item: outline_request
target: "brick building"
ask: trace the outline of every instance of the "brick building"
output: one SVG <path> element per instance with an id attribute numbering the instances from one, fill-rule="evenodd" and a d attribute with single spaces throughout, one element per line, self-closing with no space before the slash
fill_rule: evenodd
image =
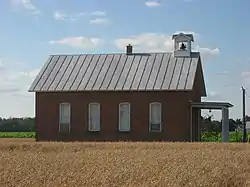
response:
<path id="1" fill-rule="evenodd" d="M 143 141 L 155 141 L 159 140 L 168 141 L 195 141 L 199 139 L 199 128 L 200 110 L 198 109 L 190 113 L 190 102 L 201 102 L 201 97 L 206 96 L 206 92 L 203 75 L 200 53 L 191 51 L 191 44 L 194 40 L 193 35 L 181 33 L 177 35 L 173 35 L 174 44 L 175 48 L 173 52 L 133 53 L 133 46 L 128 45 L 124 53 L 98 54 L 62 55 L 51 55 L 40 71 L 29 89 L 30 92 L 35 92 L 36 130 L 36 140 L 91 141 L 115 141 L 120 140 Z M 191 115 L 193 121 L 190 129 L 190 123 Z"/>

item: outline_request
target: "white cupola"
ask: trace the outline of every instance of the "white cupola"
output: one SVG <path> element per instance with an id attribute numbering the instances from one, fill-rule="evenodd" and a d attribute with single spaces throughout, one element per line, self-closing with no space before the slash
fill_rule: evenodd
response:
<path id="1" fill-rule="evenodd" d="M 191 57 L 191 42 L 194 42 L 194 39 L 193 34 L 188 34 L 181 33 L 177 34 L 174 34 L 172 37 L 172 38 L 174 41 L 174 57 Z"/>

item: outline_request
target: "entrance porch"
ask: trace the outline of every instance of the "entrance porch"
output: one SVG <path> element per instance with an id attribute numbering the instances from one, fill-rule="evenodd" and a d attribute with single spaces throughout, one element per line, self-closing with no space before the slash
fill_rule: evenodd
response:
<path id="1" fill-rule="evenodd" d="M 190 102 L 190 141 L 192 142 L 197 141 L 201 141 L 201 133 L 200 129 L 201 125 L 201 109 L 205 109 L 220 110 L 222 111 L 222 142 L 229 142 L 229 108 L 233 107 L 233 105 L 229 103 L 221 102 Z"/>

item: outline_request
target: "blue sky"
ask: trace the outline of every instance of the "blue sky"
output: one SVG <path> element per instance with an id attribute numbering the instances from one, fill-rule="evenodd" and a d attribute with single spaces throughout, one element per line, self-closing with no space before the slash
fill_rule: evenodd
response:
<path id="1" fill-rule="evenodd" d="M 34 94 L 27 91 L 32 81 L 50 54 L 122 52 L 126 44 L 131 43 L 135 46 L 135 50 L 143 52 L 148 51 L 172 51 L 173 44 L 171 38 L 172 34 L 179 31 L 194 33 L 195 39 L 193 46 L 194 50 L 201 52 L 208 97 L 203 100 L 212 101 L 228 101 L 235 105 L 229 114 L 233 117 L 241 117 L 241 85 L 245 86 L 250 96 L 250 63 L 249 40 L 250 26 L 249 22 L 250 14 L 250 1 L 246 0 L 237 1 L 233 0 L 163 0 L 159 1 L 133 0 L 26 0 L 1 0 L 0 5 L 0 101 L 0 116 L 6 117 L 13 116 L 34 116 Z M 250 106 L 250 97 L 246 96 L 247 106 Z M 220 112 L 214 112 L 215 116 L 220 118 Z M 250 107 L 247 107 L 247 113 L 250 114 Z"/>

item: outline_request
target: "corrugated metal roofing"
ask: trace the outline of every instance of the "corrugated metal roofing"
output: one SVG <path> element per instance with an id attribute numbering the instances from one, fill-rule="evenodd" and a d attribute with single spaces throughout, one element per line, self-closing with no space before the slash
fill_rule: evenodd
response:
<path id="1" fill-rule="evenodd" d="M 139 53 L 130 55 L 124 54 L 93 54 L 71 55 L 51 55 L 40 71 L 30 87 L 29 91 L 36 92 L 76 91 L 134 91 L 139 90 L 143 91 L 162 90 L 192 90 L 199 58 L 200 54 L 197 52 L 192 52 L 191 57 L 181 57 L 175 58 L 172 53 Z"/>

